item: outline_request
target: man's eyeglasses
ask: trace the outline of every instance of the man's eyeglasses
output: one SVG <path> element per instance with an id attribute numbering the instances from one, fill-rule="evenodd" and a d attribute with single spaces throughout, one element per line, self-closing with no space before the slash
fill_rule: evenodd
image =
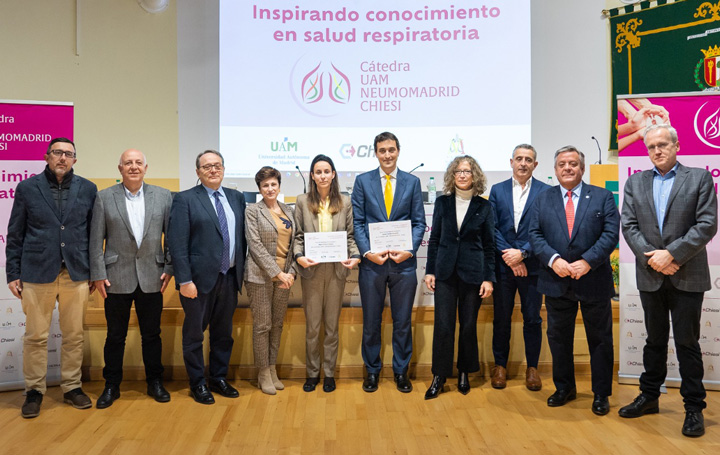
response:
<path id="1" fill-rule="evenodd" d="M 203 171 L 208 172 L 212 170 L 220 171 L 223 170 L 224 166 L 219 163 L 215 163 L 217 164 L 207 164 L 200 167 Z"/>
<path id="2" fill-rule="evenodd" d="M 472 170 L 455 170 L 454 173 L 454 175 L 459 176 L 464 176 L 462 175 L 471 176 L 472 174 Z"/>
<path id="3" fill-rule="evenodd" d="M 75 156 L 75 152 L 71 151 L 57 150 L 52 150 L 48 153 L 50 154 L 57 158 L 59 158 L 64 155 L 65 157 L 70 158 L 74 158 Z"/>

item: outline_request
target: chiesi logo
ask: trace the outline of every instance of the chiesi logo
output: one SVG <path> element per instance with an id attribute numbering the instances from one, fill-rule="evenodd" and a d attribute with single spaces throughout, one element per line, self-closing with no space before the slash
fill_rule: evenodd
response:
<path id="1" fill-rule="evenodd" d="M 360 145 L 356 148 L 353 144 L 346 144 L 341 145 L 339 152 L 343 159 L 360 158 L 370 158 L 374 157 L 374 147 L 371 145 Z"/>
<path id="2" fill-rule="evenodd" d="M 292 70 L 290 76 L 291 92 L 297 104 L 308 113 L 315 116 L 326 117 L 337 115 L 340 111 L 340 107 L 349 103 L 351 95 L 351 85 L 349 77 L 337 66 L 333 62 L 327 63 L 321 62 L 310 65 L 302 58 L 297 61 Z"/>

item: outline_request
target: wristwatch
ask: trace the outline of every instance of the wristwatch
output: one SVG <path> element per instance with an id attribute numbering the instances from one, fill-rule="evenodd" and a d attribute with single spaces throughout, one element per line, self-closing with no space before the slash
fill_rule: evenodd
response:
<path id="1" fill-rule="evenodd" d="M 528 258 L 529 257 L 529 253 L 525 250 L 523 249 L 519 250 L 521 251 L 522 259 L 524 260 Z"/>

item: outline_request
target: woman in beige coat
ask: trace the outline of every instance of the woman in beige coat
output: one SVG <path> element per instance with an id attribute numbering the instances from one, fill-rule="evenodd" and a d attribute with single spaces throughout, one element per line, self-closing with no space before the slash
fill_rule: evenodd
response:
<path id="1" fill-rule="evenodd" d="M 318 155 L 312 160 L 310 172 L 310 187 L 309 192 L 298 197 L 295 209 L 295 221 L 296 229 L 294 251 L 302 286 L 303 303 L 306 319 L 306 381 L 302 389 L 308 393 L 314 390 L 319 381 L 321 362 L 324 370 L 323 391 L 332 392 L 336 388 L 334 375 L 338 351 L 338 325 L 346 279 L 350 270 L 360 262 L 360 255 L 354 239 L 351 198 L 340 194 L 338 181 L 333 161 L 325 155 Z M 305 255 L 305 233 L 347 231 L 347 260 L 333 263 L 320 263 Z M 324 326 L 323 356 L 321 361 L 320 328 Z"/>
<path id="2" fill-rule="evenodd" d="M 274 395 L 278 389 L 285 389 L 277 375 L 276 365 L 284 317 L 286 312 L 290 289 L 294 282 L 296 271 L 292 257 L 295 232 L 292 208 L 276 200 L 280 192 L 281 173 L 272 167 L 262 167 L 256 175 L 255 181 L 263 198 L 260 202 L 248 205 L 246 209 L 245 231 L 249 250 L 244 277 L 253 319 L 253 349 L 255 365 L 258 369 L 258 386 L 264 393 Z"/>

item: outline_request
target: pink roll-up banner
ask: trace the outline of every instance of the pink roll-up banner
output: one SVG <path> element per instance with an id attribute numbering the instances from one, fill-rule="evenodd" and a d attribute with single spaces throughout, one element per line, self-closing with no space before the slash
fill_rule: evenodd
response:
<path id="1" fill-rule="evenodd" d="M 58 102 L 0 100 L 0 239 L 2 244 L 0 250 L 0 270 L 5 278 L 6 255 L 5 251 L 8 223 L 15 196 L 15 190 L 18 183 L 43 171 L 45 164 L 44 158 L 48 143 L 52 138 L 59 137 L 73 138 L 74 109 L 72 103 Z M 14 297 L 7 286 L 0 286 L 0 390 L 23 389 L 24 385 L 22 368 L 25 319 L 20 300 Z M 49 385 L 60 383 L 60 349 L 62 340 L 56 310 L 53 315 L 48 346 L 48 372 L 47 381 Z"/>
<path id="2" fill-rule="evenodd" d="M 716 194 L 720 177 L 720 92 L 699 92 L 693 93 L 634 95 L 618 95 L 618 127 L 620 204 L 623 202 L 623 188 L 630 174 L 653 168 L 639 131 L 652 123 L 670 123 L 678 132 L 679 150 L 677 156 L 679 162 L 686 166 L 704 168 L 711 172 L 715 185 Z M 619 383 L 637 383 L 643 370 L 643 350 L 646 336 L 643 310 L 636 285 L 635 257 L 621 235 L 620 248 L 620 317 L 619 338 L 620 350 Z M 700 344 L 704 366 L 704 381 L 706 388 L 720 390 L 720 239 L 717 235 L 707 246 L 712 289 L 705 293 L 701 319 Z M 676 387 L 680 385 L 679 363 L 676 354 L 671 327 L 668 351 L 666 385 Z"/>

